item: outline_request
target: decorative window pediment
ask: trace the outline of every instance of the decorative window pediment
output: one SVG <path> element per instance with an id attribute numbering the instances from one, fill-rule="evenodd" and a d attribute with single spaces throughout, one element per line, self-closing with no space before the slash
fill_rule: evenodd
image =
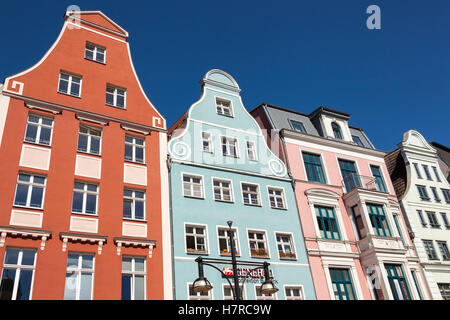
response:
<path id="1" fill-rule="evenodd" d="M 134 238 L 116 237 L 114 239 L 114 243 L 116 244 L 117 248 L 117 255 L 120 255 L 122 246 L 128 246 L 137 247 L 148 248 L 149 252 L 148 254 L 149 258 L 151 258 L 153 249 L 156 245 L 156 241 L 154 240 L 147 240 Z"/>
<path id="2" fill-rule="evenodd" d="M 41 245 L 40 247 L 43 251 L 45 247 L 46 240 L 51 237 L 52 232 L 50 231 L 37 229 L 25 228 L 21 228 L 5 226 L 0 226 L 0 247 L 4 246 L 7 236 L 26 238 L 39 239 L 41 240 Z"/>
<path id="3" fill-rule="evenodd" d="M 98 254 L 101 254 L 103 245 L 106 243 L 107 236 L 99 235 L 92 235 L 76 233 L 68 232 L 61 232 L 60 237 L 63 242 L 62 250 L 64 253 L 67 249 L 67 245 L 69 241 L 74 242 L 88 243 L 93 244 L 97 244 L 98 246 Z"/>

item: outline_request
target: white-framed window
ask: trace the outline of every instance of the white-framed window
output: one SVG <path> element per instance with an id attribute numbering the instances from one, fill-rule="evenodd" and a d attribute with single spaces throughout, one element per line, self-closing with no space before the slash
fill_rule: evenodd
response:
<path id="1" fill-rule="evenodd" d="M 76 181 L 74 185 L 73 199 L 72 208 L 72 213 L 77 213 L 95 215 L 97 214 L 98 200 L 98 185 L 90 183 L 78 182 Z"/>
<path id="2" fill-rule="evenodd" d="M 106 103 L 107 105 L 116 107 L 124 109 L 126 108 L 126 89 L 117 87 L 112 85 L 108 84 L 106 90 Z"/>
<path id="3" fill-rule="evenodd" d="M 227 284 L 223 284 L 222 286 L 223 290 L 223 300 L 234 300 L 234 287 L 229 287 L 231 286 Z M 241 298 L 244 300 L 245 300 L 245 290 L 243 286 L 244 285 L 239 285 Z"/>
<path id="4" fill-rule="evenodd" d="M 145 212 L 145 192 L 136 190 L 124 189 L 123 200 L 123 218 L 129 219 L 140 220 L 145 220 L 146 217 Z"/>
<path id="5" fill-rule="evenodd" d="M 216 99 L 216 106 L 217 114 L 221 115 L 228 116 L 232 117 L 233 115 L 231 101 L 223 99 L 217 98 Z"/>
<path id="6" fill-rule="evenodd" d="M 79 129 L 78 142 L 77 151 L 96 155 L 100 155 L 101 151 L 101 137 L 102 133 L 101 129 L 90 127 L 84 125 L 80 125 Z"/>
<path id="7" fill-rule="evenodd" d="M 15 206 L 21 206 L 33 208 L 42 209 L 45 189 L 46 183 L 46 177 L 44 176 L 37 175 L 25 173 L 19 173 L 18 176 L 16 189 L 14 203 Z"/>
<path id="8" fill-rule="evenodd" d="M 251 257 L 255 257 L 268 258 L 269 256 L 267 240 L 265 231 L 255 231 L 252 230 L 248 231 L 248 237 Z"/>
<path id="9" fill-rule="evenodd" d="M 222 146 L 222 152 L 224 156 L 237 157 L 238 157 L 237 142 L 237 138 L 223 137 L 221 138 Z"/>
<path id="10" fill-rule="evenodd" d="M 244 204 L 249 205 L 254 205 L 259 206 L 260 204 L 259 188 L 257 184 L 242 183 L 241 185 L 242 191 L 242 195 Z"/>
<path id="11" fill-rule="evenodd" d="M 6 248 L 2 272 L 1 274 L 0 291 L 0 300 L 31 300 L 32 294 L 36 261 L 36 250 L 17 248 Z"/>
<path id="12" fill-rule="evenodd" d="M 223 227 L 218 227 L 218 235 L 219 251 L 220 255 L 227 255 L 227 256 L 231 255 L 231 245 L 229 232 L 229 228 Z M 235 253 L 238 257 L 240 254 L 239 244 L 238 237 L 238 233 L 236 228 L 232 228 L 233 232 L 233 240 L 235 249 Z"/>
<path id="13" fill-rule="evenodd" d="M 94 254 L 68 252 L 65 287 L 64 294 L 64 300 L 92 300 L 93 292 L 93 285 L 95 258 Z"/>
<path id="14" fill-rule="evenodd" d="M 213 178 L 213 187 L 214 199 L 217 201 L 233 202 L 232 187 L 232 182 L 229 180 L 225 180 L 221 179 Z"/>
<path id="15" fill-rule="evenodd" d="M 282 188 L 270 187 L 268 187 L 268 191 L 269 201 L 271 208 L 282 209 L 286 209 L 286 205 L 284 196 L 284 192 Z"/>
<path id="16" fill-rule="evenodd" d="M 296 255 L 292 238 L 292 234 L 280 233 L 276 233 L 275 236 L 276 236 L 276 240 L 279 257 L 281 259 L 296 259 Z"/>
<path id="17" fill-rule="evenodd" d="M 122 256 L 122 273 L 121 300 L 145 300 L 146 296 L 146 261 L 145 257 L 138 257 Z"/>
<path id="18" fill-rule="evenodd" d="M 60 72 L 59 77 L 59 79 L 58 92 L 70 95 L 77 97 L 81 97 L 81 93 L 82 79 L 80 76 L 76 76 L 68 73 Z"/>
<path id="19" fill-rule="evenodd" d="M 144 163 L 145 161 L 144 151 L 145 149 L 145 139 L 143 138 L 139 138 L 134 136 L 126 135 L 125 138 L 125 160 L 128 161 L 140 163 Z"/>
<path id="20" fill-rule="evenodd" d="M 188 283 L 188 300 L 210 300 L 212 299 L 211 294 L 212 294 L 212 290 L 211 290 L 207 292 L 198 292 L 198 293 L 194 291 L 193 285 L 192 283 Z"/>
<path id="21" fill-rule="evenodd" d="M 202 144 L 203 152 L 212 153 L 213 153 L 213 151 L 211 133 L 207 132 L 202 132 Z"/>
<path id="22" fill-rule="evenodd" d="M 257 155 L 256 146 L 255 142 L 251 141 L 247 141 L 246 143 L 248 159 L 252 161 L 257 161 Z"/>
<path id="23" fill-rule="evenodd" d="M 285 286 L 284 288 L 286 301 L 287 300 L 304 300 L 303 286 Z"/>
<path id="24" fill-rule="evenodd" d="M 183 195 L 186 197 L 202 198 L 204 197 L 203 192 L 203 178 L 199 176 L 194 176 L 186 174 L 183 174 Z"/>
<path id="25" fill-rule="evenodd" d="M 35 114 L 29 114 L 27 119 L 27 123 L 25 137 L 25 141 L 31 143 L 39 144 L 47 146 L 51 146 L 51 141 L 53 125 L 53 119 L 51 118 Z"/>
<path id="26" fill-rule="evenodd" d="M 207 232 L 205 226 L 197 225 L 192 225 L 188 224 L 190 225 L 185 225 L 185 232 L 186 252 L 189 253 L 203 254 L 207 254 L 208 250 L 207 249 Z"/>
<path id="27" fill-rule="evenodd" d="M 85 58 L 91 60 L 102 63 L 106 63 L 106 48 L 99 46 L 89 42 L 86 42 L 85 51 Z"/>
<path id="28" fill-rule="evenodd" d="M 276 293 L 270 294 L 263 294 L 261 291 L 261 285 L 255 285 L 256 299 L 257 300 L 276 300 Z"/>

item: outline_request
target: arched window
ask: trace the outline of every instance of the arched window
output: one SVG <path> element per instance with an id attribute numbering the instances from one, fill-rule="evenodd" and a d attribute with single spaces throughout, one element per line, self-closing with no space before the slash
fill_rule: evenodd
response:
<path id="1" fill-rule="evenodd" d="M 331 123 L 333 132 L 335 138 L 338 139 L 343 140 L 343 138 L 340 126 L 335 122 Z"/>

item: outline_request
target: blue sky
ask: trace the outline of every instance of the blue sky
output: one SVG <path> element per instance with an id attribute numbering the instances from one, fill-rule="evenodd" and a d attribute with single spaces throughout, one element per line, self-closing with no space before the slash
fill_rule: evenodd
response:
<path id="1" fill-rule="evenodd" d="M 133 61 L 144 89 L 151 100 L 171 125 L 200 97 L 199 79 L 210 69 L 219 68 L 228 72 L 239 82 L 244 103 L 249 111 L 263 101 L 309 114 L 320 105 L 351 113 L 350 124 L 362 128 L 378 149 L 388 151 L 396 148 L 404 132 L 410 129 L 419 130 L 427 140 L 449 145 L 450 101 L 450 0 L 408 1 L 359 1 L 353 0 L 331 1 L 320 0 L 300 1 L 215 1 L 211 0 L 177 1 L 93 1 L 86 1 L 10 1 L 1 4 L 0 23 L 3 44 L 0 50 L 0 81 L 35 64 L 55 41 L 63 24 L 63 15 L 67 7 L 73 3 L 83 10 L 101 10 L 129 32 Z M 374 3 L 381 8 L 381 30 L 366 29 L 366 8 Z"/>

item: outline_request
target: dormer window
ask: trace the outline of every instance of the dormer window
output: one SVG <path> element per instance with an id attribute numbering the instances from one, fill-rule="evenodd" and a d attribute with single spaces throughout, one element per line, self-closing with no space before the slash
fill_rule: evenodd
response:
<path id="1" fill-rule="evenodd" d="M 290 124 L 293 130 L 298 131 L 296 132 L 306 133 L 305 127 L 304 127 L 303 123 L 299 121 L 291 120 L 289 119 Z"/>
<path id="2" fill-rule="evenodd" d="M 331 124 L 333 133 L 335 138 L 341 140 L 343 140 L 342 132 L 340 126 L 335 122 L 334 122 Z"/>
<path id="3" fill-rule="evenodd" d="M 94 61 L 102 63 L 105 63 L 106 53 L 106 49 L 97 45 L 88 42 L 86 43 L 85 52 L 85 58 Z"/>
<path id="4" fill-rule="evenodd" d="M 112 106 L 124 109 L 126 108 L 126 90 L 122 88 L 107 84 L 106 95 L 106 104 Z"/>
<path id="5" fill-rule="evenodd" d="M 231 117 L 233 116 L 232 111 L 231 101 L 222 99 L 216 98 L 216 102 L 217 114 Z"/>

